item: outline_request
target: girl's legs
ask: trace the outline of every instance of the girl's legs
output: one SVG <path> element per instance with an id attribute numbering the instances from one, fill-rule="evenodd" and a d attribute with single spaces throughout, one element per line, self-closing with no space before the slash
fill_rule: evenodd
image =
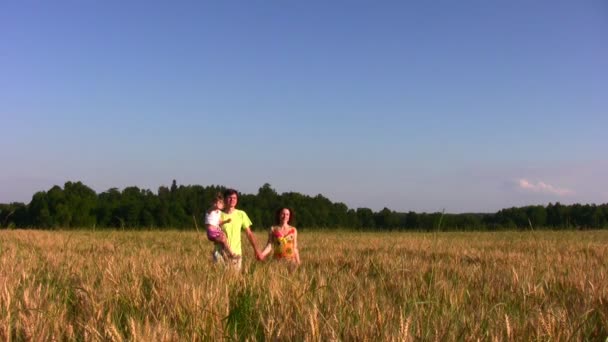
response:
<path id="1" fill-rule="evenodd" d="M 217 238 L 217 242 L 218 242 L 222 245 L 224 253 L 229 257 L 232 258 L 238 257 L 237 256 L 231 249 L 226 237 L 224 233 L 222 232 L 220 236 Z"/>
<path id="2" fill-rule="evenodd" d="M 226 241 L 228 240 L 222 240 L 224 241 L 220 242 L 227 256 L 228 256 L 231 258 L 235 258 L 237 255 L 231 250 L 228 242 Z"/>
<path id="3" fill-rule="evenodd" d="M 231 258 L 236 257 L 236 254 L 231 250 L 225 234 L 221 229 L 212 225 L 207 225 L 207 238 L 213 242 L 218 243 L 222 246 L 223 250 L 223 254 Z"/>

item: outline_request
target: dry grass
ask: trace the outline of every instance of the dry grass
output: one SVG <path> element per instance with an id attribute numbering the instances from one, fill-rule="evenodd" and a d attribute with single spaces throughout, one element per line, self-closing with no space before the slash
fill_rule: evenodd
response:
<path id="1" fill-rule="evenodd" d="M 583 232 L 422 233 L 334 233 L 300 232 L 303 266 L 291 274 L 284 265 L 273 262 L 256 263 L 249 248 L 246 252 L 243 272 L 239 275 L 214 266 L 210 262 L 211 245 L 194 232 L 86 232 L 0 231 L 0 337 L 4 340 L 126 340 L 139 341 L 208 340 L 274 340 L 345 341 L 473 340 L 603 340 L 608 334 L 608 231 Z M 257 239 L 264 242 L 263 233 Z"/>

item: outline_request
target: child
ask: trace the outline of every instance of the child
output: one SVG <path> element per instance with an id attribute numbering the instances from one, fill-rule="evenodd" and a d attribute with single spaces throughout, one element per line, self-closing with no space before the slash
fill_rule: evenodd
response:
<path id="1" fill-rule="evenodd" d="M 222 194 L 218 194 L 215 199 L 212 206 L 206 213 L 205 217 L 205 221 L 207 236 L 208 240 L 212 241 L 221 245 L 225 254 L 231 258 L 236 257 L 236 253 L 235 255 L 230 248 L 229 244 L 224 233 L 221 229 L 220 226 L 226 223 L 230 222 L 231 219 L 223 221 L 221 219 L 221 212 L 224 207 L 224 202 Z"/>

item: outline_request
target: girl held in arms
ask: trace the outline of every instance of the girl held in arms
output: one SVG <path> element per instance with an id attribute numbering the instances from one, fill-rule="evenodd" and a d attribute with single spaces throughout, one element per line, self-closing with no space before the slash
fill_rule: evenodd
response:
<path id="1" fill-rule="evenodd" d="M 296 266 L 300 264 L 300 259 L 297 241 L 297 232 L 296 228 L 290 225 L 294 217 L 293 211 L 289 208 L 283 207 L 276 212 L 275 223 L 276 225 L 271 227 L 268 238 L 268 242 L 261 254 L 260 260 L 263 260 L 274 248 L 274 258 L 277 260 L 283 260 L 288 261 L 291 265 Z"/>
<path id="2" fill-rule="evenodd" d="M 226 220 L 221 220 L 221 216 L 224 205 L 223 195 L 219 194 L 215 198 L 213 204 L 206 213 L 205 218 L 206 231 L 208 240 L 213 242 L 222 246 L 222 250 L 225 255 L 231 258 L 238 257 L 231 250 L 225 234 L 220 227 L 225 223 L 230 222 L 230 218 Z"/>

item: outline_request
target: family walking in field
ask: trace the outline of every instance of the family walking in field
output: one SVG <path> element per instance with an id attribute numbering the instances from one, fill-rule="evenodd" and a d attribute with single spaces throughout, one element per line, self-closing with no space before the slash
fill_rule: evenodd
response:
<path id="1" fill-rule="evenodd" d="M 246 212 L 235 208 L 238 202 L 238 192 L 233 189 L 227 189 L 223 195 L 219 194 L 214 200 L 212 205 L 206 213 L 205 218 L 205 223 L 208 239 L 214 243 L 213 258 L 216 263 L 230 263 L 237 269 L 241 269 L 242 263 L 242 254 L 241 231 L 244 230 L 258 260 L 262 261 L 274 250 L 274 259 L 279 260 L 284 260 L 293 266 L 300 265 L 300 260 L 297 242 L 297 229 L 290 225 L 294 215 L 291 209 L 284 207 L 277 210 L 275 217 L 275 225 L 269 229 L 268 240 L 263 250 L 258 249 L 255 237 L 251 230 L 252 223 Z"/>

